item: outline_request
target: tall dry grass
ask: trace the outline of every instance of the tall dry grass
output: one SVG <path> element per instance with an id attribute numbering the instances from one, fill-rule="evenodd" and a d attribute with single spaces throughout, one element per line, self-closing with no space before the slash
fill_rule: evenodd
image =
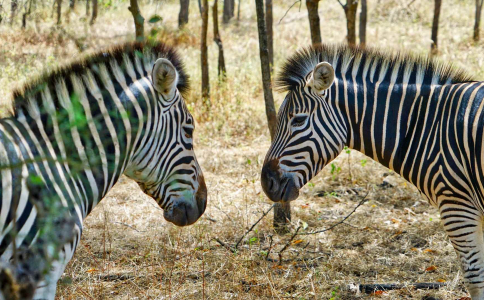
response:
<path id="1" fill-rule="evenodd" d="M 331 231 L 316 235 L 297 237 L 282 255 L 283 263 L 277 264 L 278 254 L 291 236 L 278 236 L 273 232 L 270 213 L 246 238 L 235 254 L 222 247 L 214 238 L 232 245 L 271 205 L 261 191 L 259 177 L 262 162 L 269 145 L 261 86 L 254 2 L 242 0 L 241 19 L 221 27 L 227 66 L 227 81 L 220 84 L 217 78 L 217 47 L 213 42 L 208 46 L 212 96 L 210 110 L 202 105 L 200 83 L 200 18 L 196 2 L 191 3 L 189 24 L 182 32 L 177 29 L 178 1 L 161 1 L 156 4 L 141 4 L 143 15 L 147 18 L 156 13 L 163 17 L 163 22 L 146 26 L 147 33 L 157 31 L 156 37 L 175 45 L 184 58 L 193 87 L 186 100 L 198 123 L 195 134 L 196 152 L 204 172 L 209 191 L 209 203 L 205 216 L 190 228 L 178 228 L 165 222 L 155 202 L 140 192 L 136 184 L 124 177 L 86 220 L 82 241 L 58 288 L 58 299 L 357 299 L 380 297 L 387 299 L 420 299 L 428 294 L 440 299 L 457 299 L 466 295 L 455 254 L 442 229 L 437 211 L 426 204 L 415 189 L 389 170 L 353 151 L 343 154 L 302 190 L 300 198 L 293 203 L 293 231 L 302 220 L 308 224 L 308 231 L 325 228 L 340 220 L 352 210 L 367 192 L 369 201 L 360 207 L 352 217 Z M 23 32 L 17 23 L 13 28 L 0 25 L 0 96 L 3 114 L 7 114 L 12 89 L 46 68 L 53 68 L 105 46 L 133 39 L 134 27 L 126 2 L 113 0 L 113 6 L 102 10 L 95 26 L 87 26 L 82 4 L 68 23 L 56 28 L 47 9 L 35 16 Z M 424 55 L 429 51 L 433 1 L 373 0 L 369 2 L 368 45 L 393 51 L 402 50 Z M 473 1 L 449 0 L 443 4 L 439 38 L 440 58 L 466 69 L 478 79 L 484 79 L 482 45 L 472 42 Z M 306 8 L 295 5 L 283 20 L 278 22 L 293 2 L 276 0 L 274 4 L 275 70 L 293 51 L 310 44 L 310 39 Z M 404 283 L 445 281 L 450 285 L 438 291 L 415 291 L 408 289 L 367 297 L 344 289 L 351 283 Z M 345 15 L 336 0 L 319 2 L 323 42 L 340 43 L 345 41 Z M 275 94 L 277 107 L 285 95 Z"/>

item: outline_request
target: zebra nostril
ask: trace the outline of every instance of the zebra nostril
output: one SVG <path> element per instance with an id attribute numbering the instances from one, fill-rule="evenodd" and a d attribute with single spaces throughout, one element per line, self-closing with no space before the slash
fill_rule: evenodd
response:
<path id="1" fill-rule="evenodd" d="M 269 191 L 273 191 L 273 189 L 276 185 L 276 180 L 273 178 L 269 178 Z"/>

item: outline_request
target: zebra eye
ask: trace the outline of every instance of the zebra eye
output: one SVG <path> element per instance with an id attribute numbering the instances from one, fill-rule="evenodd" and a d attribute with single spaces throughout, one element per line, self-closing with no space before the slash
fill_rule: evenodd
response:
<path id="1" fill-rule="evenodd" d="M 303 125 L 306 121 L 308 117 L 307 115 L 297 115 L 292 119 L 291 124 L 291 126 L 295 127 L 299 127 Z"/>
<path id="2" fill-rule="evenodd" d="M 188 127 L 184 126 L 183 129 L 185 133 L 185 137 L 189 139 L 191 139 L 193 135 L 194 128 L 192 127 Z"/>

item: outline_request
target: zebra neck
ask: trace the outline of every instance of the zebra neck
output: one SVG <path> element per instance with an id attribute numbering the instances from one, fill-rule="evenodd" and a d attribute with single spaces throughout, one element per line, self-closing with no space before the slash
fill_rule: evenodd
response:
<path id="1" fill-rule="evenodd" d="M 146 124 L 153 110 L 154 95 L 148 78 L 144 78 L 128 83 L 106 77 L 102 80 L 90 81 L 73 76 L 68 79 L 58 82 L 53 90 L 49 85 L 39 93 L 29 99 L 30 103 L 26 110 L 17 110 L 17 119 L 25 128 L 25 139 L 35 158 L 46 163 L 36 163 L 39 175 L 47 185 L 71 202 L 78 203 L 82 208 L 83 217 L 87 216 L 94 207 L 107 193 L 123 173 L 142 138 L 142 132 L 149 132 Z M 148 110 L 148 116 L 143 113 Z M 60 103 L 55 107 L 53 103 Z"/>
<path id="2" fill-rule="evenodd" d="M 438 157 L 439 134 L 439 120 L 444 102 L 440 99 L 444 97 L 442 86 L 436 85 L 411 85 L 384 83 L 373 83 L 368 80 L 357 82 L 347 81 L 339 79 L 335 85 L 334 92 L 336 96 L 339 117 L 346 124 L 348 137 L 347 146 L 359 151 L 398 173 L 418 187 L 421 180 L 421 170 L 431 165 Z"/>

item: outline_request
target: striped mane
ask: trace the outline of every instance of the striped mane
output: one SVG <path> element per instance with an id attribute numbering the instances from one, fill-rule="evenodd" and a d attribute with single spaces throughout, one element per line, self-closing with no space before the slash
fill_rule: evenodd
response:
<path id="1" fill-rule="evenodd" d="M 319 46 L 312 46 L 299 50 L 284 63 L 275 81 L 275 89 L 279 91 L 290 91 L 300 86 L 306 75 L 310 73 L 319 62 L 326 61 L 333 65 L 337 77 L 341 78 L 342 73 L 350 77 L 356 72 L 356 77 L 361 76 L 365 70 L 371 81 L 376 81 L 398 83 L 403 83 L 405 79 L 411 84 L 420 81 L 424 84 L 441 84 L 469 82 L 474 80 L 466 72 L 448 63 L 443 63 L 434 59 L 400 52 L 390 53 L 375 49 L 364 49 L 357 47 L 350 47 L 346 45 L 331 45 L 323 44 Z"/>
<path id="2" fill-rule="evenodd" d="M 175 49 L 161 42 L 150 43 L 128 42 L 93 54 L 52 71 L 48 71 L 27 83 L 22 87 L 13 92 L 13 102 L 14 116 L 18 117 L 18 110 L 28 110 L 30 99 L 41 102 L 40 94 L 46 87 L 50 87 L 50 91 L 55 91 L 55 84 L 61 80 L 65 79 L 72 75 L 85 75 L 87 70 L 93 70 L 93 74 L 97 81 L 101 81 L 96 74 L 97 65 L 105 64 L 112 73 L 109 67 L 111 63 L 117 63 L 126 75 L 129 71 L 126 65 L 126 61 L 132 64 L 137 79 L 151 74 L 151 67 L 157 58 L 166 58 L 174 65 L 178 72 L 179 78 L 177 88 L 184 95 L 189 89 L 189 79 L 181 60 Z M 57 98 L 58 97 L 54 97 L 54 104 L 56 108 L 62 107 Z"/>

